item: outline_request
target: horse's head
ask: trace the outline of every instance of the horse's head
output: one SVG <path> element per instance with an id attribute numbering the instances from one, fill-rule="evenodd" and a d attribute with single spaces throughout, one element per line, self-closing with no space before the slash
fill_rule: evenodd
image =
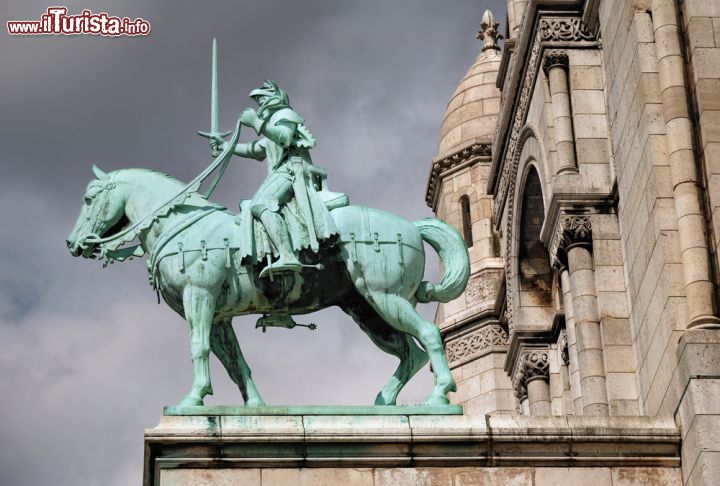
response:
<path id="1" fill-rule="evenodd" d="M 82 256 L 88 258 L 95 258 L 98 250 L 97 244 L 93 241 L 116 233 L 129 223 L 125 215 L 125 197 L 117 187 L 114 173 L 110 175 L 93 165 L 93 172 L 96 178 L 88 184 L 84 197 L 84 202 L 75 225 L 66 242 L 73 256 Z"/>

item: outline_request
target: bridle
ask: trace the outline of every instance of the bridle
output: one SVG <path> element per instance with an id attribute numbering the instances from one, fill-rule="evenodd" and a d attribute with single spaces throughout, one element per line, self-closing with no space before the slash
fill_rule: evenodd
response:
<path id="1" fill-rule="evenodd" d="M 208 178 L 219 166 L 219 171 L 204 197 L 209 197 L 226 169 L 233 154 L 239 138 L 241 126 L 240 118 L 238 119 L 233 135 L 225 148 L 211 164 L 176 194 L 159 205 L 154 209 L 131 225 L 115 234 L 105 237 L 101 237 L 93 232 L 82 239 L 83 245 L 96 245 L 100 250 L 99 259 L 106 258 L 104 265 L 136 256 L 142 256 L 145 252 L 139 244 L 128 247 L 123 247 L 136 239 L 140 233 L 148 229 L 160 218 L 166 216 L 176 206 L 180 204 L 198 190 L 203 181 Z M 116 187 L 115 179 L 115 173 L 106 181 L 101 190 L 106 194 L 102 204 L 93 204 L 93 215 L 88 215 L 88 219 L 94 217 L 93 226 L 96 226 L 100 210 L 107 203 L 110 196 L 110 190 Z"/>
<path id="2" fill-rule="evenodd" d="M 93 197 L 93 204 L 89 205 L 89 212 L 86 216 L 85 220 L 91 222 L 92 226 L 92 230 L 81 240 L 81 246 L 86 248 L 88 243 L 93 244 L 103 240 L 97 233 L 97 226 L 100 219 L 100 213 L 110 200 L 110 191 L 116 187 L 115 178 L 117 173 L 113 173 L 108 179 L 102 180 L 99 179 L 93 182 L 96 187 L 99 186 L 99 191 Z M 102 196 L 102 201 L 99 203 L 99 196 Z"/>

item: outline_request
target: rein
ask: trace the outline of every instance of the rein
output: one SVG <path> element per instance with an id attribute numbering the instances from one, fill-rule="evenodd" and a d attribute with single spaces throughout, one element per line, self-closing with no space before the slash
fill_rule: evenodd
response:
<path id="1" fill-rule="evenodd" d="M 221 167 L 220 172 L 204 196 L 209 197 L 223 174 L 233 154 L 239 138 L 241 126 L 240 118 L 238 119 L 233 135 L 225 148 L 213 162 L 175 195 L 164 202 L 127 228 L 111 236 L 101 238 L 96 235 L 89 235 L 83 243 L 90 244 L 97 244 L 100 248 L 100 258 L 106 257 L 105 266 L 115 260 L 121 261 L 133 256 L 141 256 L 145 253 L 139 245 L 121 248 L 124 244 L 129 243 L 136 239 L 141 232 L 146 230 L 160 218 L 165 216 L 176 206 L 193 193 L 197 191 L 202 182 L 209 177 L 216 168 Z M 110 185 L 115 184 L 111 178 Z"/>
<path id="2" fill-rule="evenodd" d="M 183 253 L 183 247 L 182 243 L 178 243 L 178 251 L 161 254 L 166 245 L 177 235 L 181 232 L 202 219 L 220 209 L 213 207 L 206 207 L 198 210 L 190 214 L 162 233 L 151 250 L 149 251 L 148 268 L 150 284 L 154 290 L 158 290 L 158 282 L 157 271 L 160 261 L 167 256 Z M 204 241 L 202 241 L 199 251 L 204 248 Z M 184 250 L 188 252 L 193 250 Z"/>

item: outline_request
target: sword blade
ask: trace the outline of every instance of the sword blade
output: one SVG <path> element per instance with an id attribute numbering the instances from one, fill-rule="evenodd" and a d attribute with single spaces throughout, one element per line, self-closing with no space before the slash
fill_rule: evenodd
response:
<path id="1" fill-rule="evenodd" d="M 217 43 L 216 38 L 213 38 L 212 51 L 212 63 L 211 86 L 211 109 L 210 132 L 212 134 L 217 134 L 219 130 L 219 113 L 218 90 L 218 76 L 217 53 Z"/>

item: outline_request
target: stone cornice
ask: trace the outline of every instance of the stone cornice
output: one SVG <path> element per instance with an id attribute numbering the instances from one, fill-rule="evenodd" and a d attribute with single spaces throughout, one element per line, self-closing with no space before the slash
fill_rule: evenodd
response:
<path id="1" fill-rule="evenodd" d="M 476 141 L 468 145 L 453 152 L 446 156 L 436 158 L 433 162 L 428 180 L 426 194 L 426 204 L 435 211 L 437 207 L 438 191 L 442 176 L 455 169 L 480 157 L 491 157 L 491 144 L 486 142 Z"/>
<path id="2" fill-rule="evenodd" d="M 598 417 L 580 416 L 548 417 L 499 415 L 457 416 L 444 417 L 403 415 L 391 416 L 230 416 L 162 417 L 159 426 L 145 431 L 145 485 L 152 485 L 163 468 L 217 468 L 219 464 L 243 468 L 350 467 L 487 466 L 571 466 L 575 467 L 622 466 L 661 466 L 678 467 L 680 463 L 680 433 L 672 417 Z"/>

